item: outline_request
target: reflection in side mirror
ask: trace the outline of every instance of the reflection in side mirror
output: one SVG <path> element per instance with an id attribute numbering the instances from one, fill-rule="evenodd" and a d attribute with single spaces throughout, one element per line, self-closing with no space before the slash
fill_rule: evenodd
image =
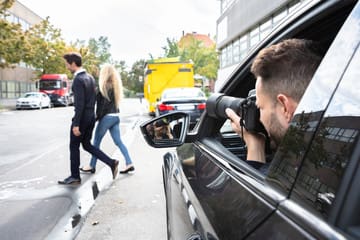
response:
<path id="1" fill-rule="evenodd" d="M 174 147 L 179 146 L 183 144 L 189 127 L 189 118 L 188 114 L 181 112 L 174 112 L 172 113 L 166 114 L 150 120 L 141 124 L 140 128 L 145 139 L 150 146 L 157 148 Z"/>

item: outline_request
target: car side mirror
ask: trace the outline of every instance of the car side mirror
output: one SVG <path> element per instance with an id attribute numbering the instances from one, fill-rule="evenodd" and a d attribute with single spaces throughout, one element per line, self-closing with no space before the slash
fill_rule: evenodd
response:
<path id="1" fill-rule="evenodd" d="M 171 113 L 162 115 L 156 118 L 154 118 L 141 124 L 140 128 L 144 138 L 149 145 L 153 147 L 158 148 L 174 147 L 182 145 L 185 141 L 185 139 L 190 123 L 188 114 L 183 112 L 173 112 Z"/>

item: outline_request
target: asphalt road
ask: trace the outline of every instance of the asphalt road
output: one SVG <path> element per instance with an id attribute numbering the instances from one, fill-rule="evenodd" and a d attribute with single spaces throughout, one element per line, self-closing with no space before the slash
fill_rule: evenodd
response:
<path id="1" fill-rule="evenodd" d="M 0 112 L 0 231 L 1 239 L 21 240 L 34 239 L 74 239 L 79 232 L 87 215 L 91 212 L 92 207 L 96 201 L 98 195 L 113 185 L 110 170 L 103 164 L 99 162 L 96 175 L 82 175 L 82 186 L 76 187 L 58 186 L 57 181 L 69 176 L 69 151 L 68 146 L 69 142 L 70 120 L 73 114 L 73 107 Z M 125 143 L 131 151 L 136 151 L 136 143 L 143 141 L 138 131 L 138 125 L 148 117 L 138 99 L 124 99 L 121 110 L 121 134 Z M 104 138 L 101 148 L 111 156 L 121 158 L 108 133 Z M 81 161 L 84 166 L 91 157 L 86 151 L 81 151 Z M 162 198 L 163 209 L 165 210 L 165 204 Z M 151 151 L 146 153 L 151 158 Z M 160 173 L 159 163 L 156 167 Z M 120 161 L 122 167 L 125 161 Z M 162 212 L 160 217 L 165 218 Z M 160 183 L 157 189 L 161 189 Z M 158 153 L 154 154 L 158 157 Z"/>

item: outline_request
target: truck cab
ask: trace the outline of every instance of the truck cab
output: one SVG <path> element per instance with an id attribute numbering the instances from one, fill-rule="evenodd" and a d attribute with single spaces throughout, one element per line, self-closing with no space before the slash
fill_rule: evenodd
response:
<path id="1" fill-rule="evenodd" d="M 73 103 L 73 95 L 71 89 L 71 85 L 72 81 L 69 80 L 66 74 L 43 74 L 40 79 L 38 83 L 39 91 L 45 93 L 50 97 L 51 101 L 54 106 L 65 106 L 72 105 Z"/>

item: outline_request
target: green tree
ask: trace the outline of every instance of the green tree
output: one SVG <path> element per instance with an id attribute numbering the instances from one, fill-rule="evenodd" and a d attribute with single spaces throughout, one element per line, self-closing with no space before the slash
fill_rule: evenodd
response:
<path id="1" fill-rule="evenodd" d="M 14 64 L 19 63 L 27 54 L 27 50 L 28 46 L 26 43 L 24 34 L 21 28 L 20 24 L 15 24 L 11 23 L 6 20 L 6 9 L 10 8 L 14 2 L 14 0 L 3 0 L 0 4 L 0 68 L 10 67 Z"/>
<path id="2" fill-rule="evenodd" d="M 129 89 L 129 74 L 127 70 L 126 63 L 125 61 L 115 61 L 112 63 L 114 66 L 118 71 L 120 75 L 122 82 L 123 86 L 128 89 Z"/>
<path id="3" fill-rule="evenodd" d="M 49 17 L 38 24 L 33 26 L 29 30 L 25 32 L 27 42 L 29 43 L 29 54 L 23 60 L 30 65 L 35 68 L 36 74 L 38 76 L 48 73 L 64 73 L 68 70 L 66 70 L 62 56 L 64 54 L 66 47 L 65 43 L 61 36 L 61 30 L 54 27 L 49 21 Z"/>
<path id="4" fill-rule="evenodd" d="M 82 56 L 83 60 L 83 67 L 93 76 L 98 79 L 100 67 L 103 64 L 108 63 L 112 63 L 110 51 L 110 44 L 107 37 L 100 36 L 98 40 L 94 39 L 95 38 L 90 38 L 87 43 L 83 40 L 77 40 L 69 45 L 71 50 L 79 52 Z"/>
<path id="5" fill-rule="evenodd" d="M 215 46 L 209 47 L 205 47 L 202 42 L 194 38 L 186 45 L 187 46 L 180 48 L 181 56 L 180 54 L 182 60 L 192 60 L 194 64 L 194 73 L 201 75 L 209 79 L 215 80 L 217 76 L 217 72 L 219 67 L 219 63 L 218 56 Z"/>
<path id="6" fill-rule="evenodd" d="M 85 40 L 81 40 L 77 39 L 75 42 L 71 42 L 67 48 L 67 52 L 77 52 L 81 54 L 82 58 L 82 65 L 84 69 L 93 76 L 97 80 L 98 80 L 99 70 L 99 66 L 100 64 L 94 53 L 91 52 Z"/>
<path id="7" fill-rule="evenodd" d="M 133 91 L 135 93 L 139 92 L 143 92 L 143 78 L 144 74 L 145 60 L 142 59 L 137 61 L 132 65 L 131 71 L 129 73 L 128 86 L 129 90 Z"/>
<path id="8" fill-rule="evenodd" d="M 179 52 L 178 42 L 174 39 L 166 38 L 167 44 L 168 45 L 161 48 L 164 50 L 164 55 L 167 57 L 176 57 L 180 56 L 180 50 Z"/>
<path id="9" fill-rule="evenodd" d="M 185 45 L 179 48 L 179 43 L 174 40 L 167 39 L 167 46 L 163 47 L 164 52 L 166 57 L 173 57 L 180 56 L 180 61 L 189 61 L 191 60 L 194 64 L 194 73 L 205 77 L 208 79 L 215 80 L 217 76 L 217 72 L 219 67 L 218 53 L 217 53 L 215 45 L 211 47 L 207 47 L 200 41 L 194 38 L 190 39 Z"/>
<path id="10" fill-rule="evenodd" d="M 93 53 L 100 64 L 109 63 L 111 62 L 111 53 L 109 52 L 110 50 L 111 45 L 108 41 L 108 38 L 103 36 L 100 36 L 97 40 L 93 38 L 90 38 L 88 42 L 88 47 L 90 52 Z"/>

